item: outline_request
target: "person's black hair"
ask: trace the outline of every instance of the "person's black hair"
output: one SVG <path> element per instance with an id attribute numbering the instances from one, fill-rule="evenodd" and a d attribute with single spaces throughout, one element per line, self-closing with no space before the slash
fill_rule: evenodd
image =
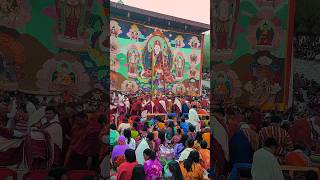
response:
<path id="1" fill-rule="evenodd" d="M 188 129 L 190 133 L 191 132 L 194 132 L 195 131 L 195 127 L 192 125 L 190 125 Z"/>
<path id="2" fill-rule="evenodd" d="M 307 172 L 306 179 L 309 180 L 318 180 L 318 176 L 317 172 L 313 171 L 314 170 L 310 170 Z"/>
<path id="3" fill-rule="evenodd" d="M 181 170 L 178 162 L 176 161 L 172 161 L 168 163 L 168 167 L 170 171 L 172 174 L 173 180 L 183 180 L 183 178 Z"/>
<path id="4" fill-rule="evenodd" d="M 172 119 L 174 117 L 171 115 L 166 116 L 169 118 L 167 119 Z"/>
<path id="5" fill-rule="evenodd" d="M 142 152 L 150 158 L 148 159 L 155 160 L 156 158 L 156 153 L 152 150 L 148 148 L 149 149 L 146 149 Z"/>
<path id="6" fill-rule="evenodd" d="M 131 138 L 131 130 L 130 129 L 126 129 L 125 128 L 123 136 L 124 135 L 127 139 L 127 143 L 130 144 Z"/>
<path id="7" fill-rule="evenodd" d="M 199 163 L 200 161 L 200 157 L 199 152 L 195 151 L 191 151 L 187 159 L 185 160 L 184 160 L 183 164 L 184 166 L 188 173 L 189 172 L 193 169 L 192 168 L 193 163 Z"/>
<path id="8" fill-rule="evenodd" d="M 186 142 L 186 145 L 188 148 L 192 148 L 194 145 L 194 140 L 192 138 L 188 138 Z"/>
<path id="9" fill-rule="evenodd" d="M 185 122 L 186 119 L 183 117 L 181 118 L 181 122 Z"/>
<path id="10" fill-rule="evenodd" d="M 267 138 L 264 143 L 264 146 L 269 148 L 276 147 L 274 148 L 278 147 L 278 143 L 277 143 L 276 139 L 275 139 L 271 137 L 272 138 Z"/>
<path id="11" fill-rule="evenodd" d="M 173 129 L 175 126 L 173 121 L 169 121 L 168 126 L 169 127 L 171 127 Z"/>
<path id="12" fill-rule="evenodd" d="M 114 124 L 110 124 L 110 129 L 115 130 L 116 130 L 116 124 L 112 123 Z"/>
<path id="13" fill-rule="evenodd" d="M 153 133 L 149 132 L 148 131 L 147 138 L 149 141 L 153 141 L 154 140 L 154 136 Z"/>
<path id="14" fill-rule="evenodd" d="M 133 122 L 132 128 L 133 127 L 136 131 L 138 127 L 138 123 L 137 122 Z"/>
<path id="15" fill-rule="evenodd" d="M 146 131 L 148 131 L 148 127 L 144 126 L 142 127 L 142 131 L 148 132 Z"/>
<path id="16" fill-rule="evenodd" d="M 144 166 L 140 164 L 137 165 L 133 168 L 131 180 L 145 180 L 146 178 L 145 172 L 144 170 Z"/>
<path id="17" fill-rule="evenodd" d="M 79 112 L 75 114 L 75 118 L 87 119 L 86 118 L 88 117 L 87 114 L 82 111 L 80 112 Z"/>
<path id="18" fill-rule="evenodd" d="M 294 144 L 293 146 L 294 150 L 300 150 L 305 151 L 306 148 L 301 144 Z"/>
<path id="19" fill-rule="evenodd" d="M 165 132 L 161 131 L 158 131 L 158 137 L 160 140 L 162 145 L 165 141 Z"/>
<path id="20" fill-rule="evenodd" d="M 195 141 L 196 139 L 198 143 L 199 141 L 199 143 L 203 140 L 202 136 L 202 132 L 197 132 L 196 134 Z"/>
<path id="21" fill-rule="evenodd" d="M 200 143 L 201 148 L 203 149 L 207 149 L 208 147 L 208 143 L 206 141 L 202 140 Z"/>
<path id="22" fill-rule="evenodd" d="M 53 106 L 49 106 L 45 108 L 45 111 L 53 111 L 56 115 L 57 112 L 55 107 Z"/>
<path id="23" fill-rule="evenodd" d="M 149 128 L 150 126 L 149 125 L 149 121 L 145 121 L 143 125 L 144 127 Z"/>
<path id="24" fill-rule="evenodd" d="M 52 177 L 56 180 L 61 180 L 61 178 L 65 173 L 66 175 L 67 170 L 65 168 L 61 167 L 54 167 L 56 168 L 51 168 L 53 169 L 49 170 L 48 175 L 50 177 Z"/>
<path id="25" fill-rule="evenodd" d="M 180 134 L 178 135 L 182 134 L 182 131 L 179 127 L 177 130 L 177 134 Z"/>
<path id="26" fill-rule="evenodd" d="M 127 149 L 125 152 L 125 157 L 126 161 L 132 163 L 136 161 L 136 155 L 134 150 L 132 149 Z"/>
<path id="27" fill-rule="evenodd" d="M 185 146 L 185 144 L 189 137 L 187 136 L 189 135 L 183 134 L 181 138 L 179 143 L 180 143 L 184 144 L 182 145 Z"/>
<path id="28" fill-rule="evenodd" d="M 278 116 L 272 116 L 271 119 L 271 123 L 277 123 L 277 124 L 281 122 L 282 121 L 280 117 Z"/>

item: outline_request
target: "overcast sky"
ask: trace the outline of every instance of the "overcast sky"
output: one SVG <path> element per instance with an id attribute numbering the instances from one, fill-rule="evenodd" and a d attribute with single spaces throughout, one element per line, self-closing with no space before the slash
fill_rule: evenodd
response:
<path id="1" fill-rule="evenodd" d="M 203 23 L 210 24 L 210 0 L 122 0 L 126 5 L 135 7 L 147 10 L 178 17 Z M 112 0 L 110 1 L 117 2 L 119 1 L 118 0 Z"/>

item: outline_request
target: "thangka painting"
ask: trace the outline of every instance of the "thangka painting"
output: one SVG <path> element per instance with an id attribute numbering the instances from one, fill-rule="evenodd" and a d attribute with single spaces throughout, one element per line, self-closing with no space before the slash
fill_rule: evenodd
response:
<path id="1" fill-rule="evenodd" d="M 293 24 L 292 21 L 294 10 L 293 2 L 286 0 L 213 0 L 212 26 L 212 51 L 213 77 L 211 84 L 215 101 L 212 103 L 237 103 L 245 106 L 258 107 L 264 109 L 269 109 L 278 104 L 287 104 L 289 91 L 291 59 L 291 48 Z"/>
<path id="2" fill-rule="evenodd" d="M 160 29 L 155 27 L 149 27 L 133 23 L 120 20 L 111 20 L 110 25 L 110 51 L 111 89 L 123 91 L 130 93 L 135 93 L 140 90 L 154 95 L 165 94 L 171 92 L 177 95 L 185 95 L 196 96 L 200 95 L 201 89 L 201 79 L 203 36 L 198 34 L 189 34 Z"/>
<path id="3" fill-rule="evenodd" d="M 76 95 L 82 95 L 93 89 L 106 90 L 108 77 L 107 66 L 108 45 L 109 39 L 107 33 L 109 29 L 107 22 L 107 1 L 101 0 L 47 0 L 40 3 L 24 0 L 0 0 L 0 89 L 5 90 L 14 90 L 19 89 L 32 92 L 67 92 Z"/>

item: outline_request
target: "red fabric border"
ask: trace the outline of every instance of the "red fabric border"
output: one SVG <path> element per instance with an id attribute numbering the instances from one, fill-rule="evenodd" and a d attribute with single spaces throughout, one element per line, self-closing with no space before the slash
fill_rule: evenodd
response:
<path id="1" fill-rule="evenodd" d="M 201 96 L 202 92 L 202 73 L 203 69 L 202 71 L 203 65 L 204 49 L 204 39 L 205 35 L 203 32 L 201 39 L 202 39 L 201 48 L 200 63 L 200 72 L 199 87 L 199 94 L 197 95 Z"/>
<path id="2" fill-rule="evenodd" d="M 284 104 L 288 105 L 289 101 L 290 87 L 291 73 L 292 59 L 293 43 L 292 45 L 294 33 L 294 27 L 295 9 L 295 5 L 296 7 L 295 1 L 289 0 L 288 1 L 289 10 L 288 27 L 287 48 L 286 60 L 285 67 L 285 77 L 284 88 L 285 86 L 284 93 Z"/>

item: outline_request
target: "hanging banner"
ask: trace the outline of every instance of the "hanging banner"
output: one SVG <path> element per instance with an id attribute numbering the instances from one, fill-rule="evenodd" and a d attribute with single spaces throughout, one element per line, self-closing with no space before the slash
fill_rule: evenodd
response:
<path id="1" fill-rule="evenodd" d="M 154 95 L 166 94 L 170 92 L 177 95 L 185 95 L 196 96 L 200 95 L 201 89 L 201 79 L 203 36 L 198 34 L 188 34 L 181 32 L 176 32 L 143 25 L 113 18 L 110 22 L 110 30 L 111 34 L 110 41 L 110 66 L 111 90 L 118 90 L 133 94 L 140 90 L 147 93 L 151 93 Z"/>
<path id="2" fill-rule="evenodd" d="M 212 46 L 213 78 L 211 82 L 215 102 L 220 102 L 237 103 L 245 106 L 256 107 L 263 109 L 271 109 L 279 105 L 286 105 L 288 101 L 290 78 L 293 26 L 294 2 L 286 0 L 214 0 L 212 7 L 214 7 L 212 17 Z"/>

